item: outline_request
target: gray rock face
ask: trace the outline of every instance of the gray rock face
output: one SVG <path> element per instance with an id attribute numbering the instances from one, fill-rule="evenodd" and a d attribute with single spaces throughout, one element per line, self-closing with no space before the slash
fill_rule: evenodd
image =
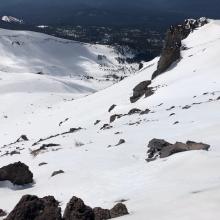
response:
<path id="1" fill-rule="evenodd" d="M 62 220 L 61 214 L 61 210 L 59 207 L 59 202 L 55 200 L 52 196 L 45 197 L 41 199 L 35 196 L 28 195 L 24 195 L 14 209 L 8 216 L 5 220 Z"/>
<path id="2" fill-rule="evenodd" d="M 158 139 L 154 139 L 149 142 L 148 147 L 149 149 L 147 153 L 148 155 L 147 162 L 153 161 L 154 160 L 158 158 L 165 158 L 170 156 L 174 154 L 186 151 L 197 150 L 204 150 L 208 151 L 210 147 L 210 145 L 202 143 L 197 143 L 192 141 L 188 141 L 185 143 L 177 142 L 174 144 L 169 144 L 171 143 L 164 141 L 166 140 Z"/>
<path id="3" fill-rule="evenodd" d="M 130 101 L 131 103 L 135 103 L 137 101 L 143 96 L 147 97 L 153 95 L 153 93 L 154 93 L 152 88 L 148 86 L 152 83 L 151 82 L 149 79 L 148 81 L 144 81 L 138 84 L 133 90 L 133 95 L 134 96 L 130 97 Z"/>
<path id="4" fill-rule="evenodd" d="M 126 206 L 122 203 L 120 203 L 116 204 L 110 211 L 110 214 L 111 218 L 115 218 L 123 216 L 129 214 Z"/>
<path id="5" fill-rule="evenodd" d="M 79 198 L 75 197 L 73 197 L 67 205 L 66 210 L 65 208 L 63 219 L 66 220 L 94 220 L 94 213 L 91 207 L 85 205 L 83 201 Z"/>
<path id="6" fill-rule="evenodd" d="M 0 181 L 9 181 L 14 184 L 19 185 L 23 185 L 33 183 L 33 175 L 31 171 L 30 171 L 28 166 L 20 162 L 19 162 L 5 166 L 1 168 L 0 169 Z"/>
<path id="7" fill-rule="evenodd" d="M 179 60 L 181 56 L 181 52 L 182 40 L 188 37 L 188 36 L 191 32 L 197 28 L 206 24 L 207 24 L 207 19 L 197 19 L 199 20 L 188 19 L 182 24 L 170 27 L 166 34 L 165 42 L 164 47 L 161 54 L 160 59 L 158 63 L 157 70 L 153 73 L 152 78 L 153 79 L 160 75 L 169 69 L 173 63 Z"/>

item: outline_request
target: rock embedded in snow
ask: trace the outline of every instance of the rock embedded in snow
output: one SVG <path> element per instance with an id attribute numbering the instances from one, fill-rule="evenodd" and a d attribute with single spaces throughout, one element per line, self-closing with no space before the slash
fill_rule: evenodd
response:
<path id="1" fill-rule="evenodd" d="M 55 198 L 51 196 L 48 196 L 41 199 L 36 196 L 28 195 L 24 195 L 19 202 L 5 220 L 62 220 L 61 212 L 61 208 L 59 206 L 59 202 L 55 200 Z"/>
<path id="2" fill-rule="evenodd" d="M 43 162 L 38 164 L 40 165 L 38 166 L 44 166 L 48 164 L 49 163 Z"/>
<path id="3" fill-rule="evenodd" d="M 109 109 L 108 112 L 110 112 L 118 105 L 113 104 Z"/>
<path id="4" fill-rule="evenodd" d="M 91 207 L 85 205 L 83 201 L 79 198 L 75 197 L 72 197 L 72 198 L 67 205 L 64 212 L 63 219 L 66 220 L 94 220 L 94 213 Z"/>
<path id="5" fill-rule="evenodd" d="M 150 87 L 149 86 L 151 83 L 151 81 L 149 80 L 145 81 L 144 81 L 140 83 L 136 86 L 135 87 L 133 90 L 133 95 L 134 96 L 130 97 L 130 101 L 131 103 L 135 103 L 137 101 L 143 96 L 145 95 L 145 97 L 149 97 L 149 96 L 153 95 L 153 89 Z"/>
<path id="6" fill-rule="evenodd" d="M 64 174 L 65 172 L 62 170 L 58 170 L 60 171 L 54 171 L 51 176 L 52 177 L 53 177 L 60 174 Z"/>
<path id="7" fill-rule="evenodd" d="M 149 142 L 148 147 L 149 149 L 147 153 L 148 155 L 147 162 L 153 161 L 159 157 L 161 158 L 165 158 L 177 153 L 194 150 L 203 150 L 208 151 L 210 147 L 210 145 L 202 143 L 199 143 L 191 141 L 187 141 L 185 145 L 185 143 L 177 142 L 174 144 L 172 144 L 161 139 L 154 139 Z"/>
<path id="8" fill-rule="evenodd" d="M 127 142 L 123 139 L 120 139 L 117 145 L 116 143 L 116 147 L 117 146 L 121 145 Z"/>
<path id="9" fill-rule="evenodd" d="M 16 142 L 29 141 L 29 140 L 26 135 L 21 135 L 20 138 L 18 138 Z"/>
<path id="10" fill-rule="evenodd" d="M 120 118 L 124 115 L 120 114 L 117 114 L 110 116 L 110 123 L 114 122 L 115 120 Z"/>
<path id="11" fill-rule="evenodd" d="M 106 209 L 103 209 L 99 207 L 97 207 L 93 209 L 94 215 L 94 219 L 97 220 L 104 220 L 111 219 L 110 210 Z"/>
<path id="12" fill-rule="evenodd" d="M 140 115 L 144 115 L 150 113 L 151 110 L 150 109 L 146 109 L 146 110 L 140 112 Z"/>
<path id="13" fill-rule="evenodd" d="M 130 115 L 137 114 L 143 112 L 141 110 L 137 108 L 135 108 L 131 109 L 128 113 L 128 115 Z"/>
<path id="14" fill-rule="evenodd" d="M 7 215 L 7 214 L 4 210 L 0 209 L 0 217 L 3 217 Z"/>
<path id="15" fill-rule="evenodd" d="M 0 169 L 0 181 L 9 181 L 14 184 L 18 185 L 22 185 L 29 184 L 33 183 L 33 173 L 30 171 L 28 166 L 23 163 L 19 162 L 5 166 L 1 168 Z"/>
<path id="16" fill-rule="evenodd" d="M 129 213 L 126 206 L 122 203 L 120 203 L 116 204 L 110 211 L 110 214 L 111 218 L 115 218 L 120 217 L 126 215 L 130 214 Z"/>

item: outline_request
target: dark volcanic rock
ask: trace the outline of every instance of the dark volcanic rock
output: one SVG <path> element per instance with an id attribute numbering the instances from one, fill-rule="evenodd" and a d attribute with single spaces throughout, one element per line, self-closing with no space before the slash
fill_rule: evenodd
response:
<path id="1" fill-rule="evenodd" d="M 141 113 L 141 110 L 140 109 L 134 108 L 135 109 L 131 109 L 128 113 L 128 115 L 133 115 L 134 114 Z"/>
<path id="2" fill-rule="evenodd" d="M 149 142 L 148 147 L 149 149 L 147 153 L 148 153 L 148 156 L 147 161 L 149 162 L 156 159 L 156 158 L 160 156 L 160 153 L 163 148 L 168 146 L 171 145 L 170 143 L 162 139 L 153 139 Z"/>
<path id="3" fill-rule="evenodd" d="M 95 125 L 99 124 L 101 121 L 100 120 L 96 120 L 94 124 Z"/>
<path id="4" fill-rule="evenodd" d="M 43 163 L 39 163 L 39 166 L 43 166 L 49 164 L 45 162 L 41 162 Z"/>
<path id="5" fill-rule="evenodd" d="M 197 28 L 206 24 L 207 23 L 207 19 L 203 19 L 195 20 L 191 19 L 187 20 L 182 24 L 170 27 L 166 34 L 165 42 L 160 59 L 158 63 L 157 70 L 153 73 L 152 78 L 153 79 L 159 75 L 163 73 L 169 69 L 173 63 L 179 60 L 181 56 L 181 52 L 182 40 L 186 38 L 191 32 Z"/>
<path id="6" fill-rule="evenodd" d="M 126 141 L 124 139 L 120 139 L 117 145 L 115 146 L 118 146 L 124 144 Z"/>
<path id="7" fill-rule="evenodd" d="M 31 171 L 30 172 L 29 167 L 24 164 L 20 162 L 19 162 L 5 166 L 1 168 L 0 169 L 0 181 L 5 181 L 7 180 L 13 183 L 14 184 L 19 185 L 23 185 L 33 183 L 33 175 Z"/>
<path id="8" fill-rule="evenodd" d="M 186 151 L 197 150 L 204 150 L 208 151 L 210 147 L 210 145 L 202 143 L 198 143 L 191 141 L 187 141 L 186 143 L 176 142 L 175 144 L 171 144 L 163 140 L 158 139 L 154 139 L 149 142 L 148 147 L 149 149 L 147 153 L 149 158 L 145 159 L 149 162 L 158 158 L 158 157 L 163 158 L 169 157 L 170 156 L 174 154 Z"/>
<path id="9" fill-rule="evenodd" d="M 189 147 L 189 149 L 194 150 L 204 150 L 208 151 L 210 147 L 210 145 L 202 143 L 198 143 L 191 141 L 187 141 L 186 143 Z"/>
<path id="10" fill-rule="evenodd" d="M 140 115 L 142 115 L 150 113 L 151 110 L 147 109 L 145 110 L 140 112 Z"/>
<path id="11" fill-rule="evenodd" d="M 52 177 L 53 177 L 60 174 L 64 174 L 65 172 L 62 170 L 58 170 L 60 171 L 54 171 L 51 176 Z"/>
<path id="12" fill-rule="evenodd" d="M 116 204 L 110 211 L 110 214 L 111 218 L 115 218 L 123 216 L 129 214 L 126 206 L 122 203 L 120 203 Z"/>
<path id="13" fill-rule="evenodd" d="M 111 211 L 107 209 L 103 209 L 99 207 L 97 207 L 93 209 L 94 215 L 94 220 L 104 220 L 111 219 L 110 212 Z"/>
<path id="14" fill-rule="evenodd" d="M 112 115 L 110 118 L 110 123 L 114 122 L 115 120 L 120 118 L 124 115 L 120 114 L 114 114 L 116 115 Z"/>
<path id="15" fill-rule="evenodd" d="M 62 220 L 61 214 L 61 210 L 59 207 L 59 202 L 55 200 L 52 196 L 45 197 L 41 199 L 36 196 L 26 195 L 21 198 L 21 199 L 14 209 L 8 216 L 5 220 Z"/>
<path id="16" fill-rule="evenodd" d="M 17 139 L 17 141 L 16 142 L 29 141 L 29 140 L 26 135 L 21 135 L 21 137 Z"/>
<path id="17" fill-rule="evenodd" d="M 107 130 L 112 128 L 112 126 L 108 124 L 104 124 L 100 129 L 101 130 Z"/>
<path id="18" fill-rule="evenodd" d="M 110 112 L 118 105 L 113 104 L 109 109 L 108 112 Z"/>
<path id="19" fill-rule="evenodd" d="M 151 82 L 149 79 L 148 81 L 144 81 L 138 84 L 133 90 L 133 95 L 134 96 L 130 97 L 130 101 L 131 103 L 135 103 L 137 101 L 143 96 L 145 95 L 145 97 L 149 97 L 150 96 L 154 94 L 152 93 L 154 93 L 152 88 L 148 86 L 152 83 Z"/>
<path id="20" fill-rule="evenodd" d="M 7 215 L 7 214 L 4 210 L 0 209 L 0 217 L 3 217 Z"/>
<path id="21" fill-rule="evenodd" d="M 92 209 L 88 206 L 85 205 L 83 201 L 79 198 L 75 197 L 73 197 L 67 205 L 65 210 L 64 213 L 63 219 L 66 220 L 94 220 L 94 213 Z"/>

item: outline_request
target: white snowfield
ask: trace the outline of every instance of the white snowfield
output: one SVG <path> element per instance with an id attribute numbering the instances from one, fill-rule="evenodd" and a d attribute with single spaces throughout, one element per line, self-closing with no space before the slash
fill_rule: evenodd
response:
<path id="1" fill-rule="evenodd" d="M 146 64 L 143 70 L 116 84 L 103 90 L 87 96 L 72 100 L 73 92 L 65 89 L 65 93 L 61 93 L 62 89 L 52 75 L 29 77 L 30 73 L 43 70 L 48 74 L 52 73 L 53 68 L 48 64 L 57 62 L 56 67 L 62 65 L 61 69 L 55 67 L 57 75 L 61 71 L 71 73 L 85 74 L 84 63 L 88 71 L 94 68 L 93 56 L 90 52 L 90 61 L 84 56 L 95 46 L 81 48 L 75 53 L 83 55 L 75 58 L 80 60 L 77 65 L 63 58 L 62 53 L 71 53 L 72 42 L 64 48 L 60 48 L 53 51 L 54 40 L 44 47 L 33 52 L 36 56 L 36 60 L 26 60 L 26 65 L 21 65 L 23 58 L 11 54 L 10 38 L 1 32 L 1 38 L 5 43 L 1 45 L 1 57 L 4 51 L 10 55 L 0 60 L 1 69 L 0 76 L 0 134 L 1 156 L 20 147 L 20 155 L 8 155 L 0 157 L 0 167 L 14 162 L 21 161 L 27 164 L 34 175 L 35 184 L 31 187 L 23 189 L 13 186 L 7 182 L 1 183 L 0 188 L 0 208 L 10 212 L 20 199 L 22 195 L 33 194 L 42 197 L 48 195 L 54 195 L 56 199 L 60 201 L 63 209 L 73 195 L 82 198 L 86 204 L 93 207 L 100 206 L 104 208 L 111 208 L 116 201 L 124 199 L 131 214 L 118 219 L 129 220 L 220 220 L 220 119 L 220 100 L 217 100 L 220 95 L 220 21 L 210 21 L 210 23 L 193 32 L 183 43 L 188 49 L 182 51 L 182 59 L 171 69 L 154 80 L 152 85 L 157 88 L 153 96 L 146 98 L 142 98 L 134 104 L 130 103 L 129 98 L 132 94 L 132 89 L 140 82 L 150 79 L 152 74 L 156 69 L 158 58 Z M 173 143 L 177 141 L 185 141 L 189 140 L 206 143 L 211 145 L 210 151 L 194 151 L 176 154 L 166 159 L 159 159 L 149 163 L 145 162 L 148 142 L 153 138 L 161 138 Z M 111 124 L 112 128 L 105 130 L 99 130 L 104 124 L 109 123 L 110 116 L 114 114 L 124 114 L 133 108 L 138 108 L 142 110 L 149 108 L 151 113 L 144 115 L 135 114 L 131 116 L 122 117 Z M 33 147 L 32 144 L 42 138 L 61 133 L 81 126 L 83 129 L 75 133 L 63 135 L 44 141 Z M 53 143 L 61 146 L 48 149 L 35 156 L 31 155 L 31 150 L 39 148 L 43 144 Z M 27 135 L 29 141 L 6 147 L 2 147 L 14 141 L 23 134 Z M 52 172 L 62 170 L 66 173 L 51 177 Z M 112 104 L 118 105 L 110 114 L 108 110 Z M 54 53 L 60 58 L 55 61 L 50 57 Z M 25 54 L 26 47 L 23 52 L 23 56 L 32 58 L 33 54 Z M 124 144 L 116 146 L 120 139 L 126 140 Z M 101 120 L 100 124 L 94 125 L 95 120 Z M 190 109 L 181 109 L 187 105 L 191 105 Z M 37 166 L 43 162 L 49 163 L 44 166 Z M 34 37 L 24 32 L 30 40 Z M 175 105 L 171 111 L 166 110 Z M 108 50 L 103 46 L 102 51 Z M 46 38 L 42 34 L 42 41 Z M 39 60 L 39 69 L 36 68 Z M 59 126 L 60 121 L 65 122 Z M 175 113 L 174 117 L 169 115 Z"/>

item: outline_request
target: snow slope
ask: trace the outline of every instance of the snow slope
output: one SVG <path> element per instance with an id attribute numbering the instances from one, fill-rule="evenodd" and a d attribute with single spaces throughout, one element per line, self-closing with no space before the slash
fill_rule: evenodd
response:
<path id="1" fill-rule="evenodd" d="M 91 94 L 91 93 L 107 87 L 118 81 L 111 75 L 116 75 L 119 77 L 124 77 L 129 75 L 135 71 L 131 65 L 121 64 L 117 61 L 117 58 L 122 56 L 116 53 L 113 48 L 101 45 L 93 45 L 67 40 L 57 38 L 44 34 L 25 31 L 13 31 L 0 29 L 0 77 L 3 81 L 3 87 L 1 84 L 0 93 L 19 92 L 47 92 L 74 93 L 74 95 Z"/>
<path id="2" fill-rule="evenodd" d="M 53 195 L 60 201 L 63 209 L 73 195 L 80 197 L 89 205 L 93 207 L 98 206 L 109 208 L 118 200 L 125 199 L 130 214 L 119 219 L 148 220 L 215 220 L 220 218 L 219 204 L 220 198 L 220 149 L 219 145 L 220 119 L 219 111 L 220 107 L 220 65 L 219 61 L 220 45 L 220 21 L 210 21 L 210 23 L 193 32 L 183 43 L 188 49 L 182 51 L 182 60 L 171 69 L 153 81 L 156 91 L 152 97 L 143 98 L 131 105 L 128 98 L 132 95 L 132 90 L 138 83 L 150 78 L 157 65 L 158 58 L 146 64 L 143 70 L 132 76 L 112 86 L 91 95 L 74 100 L 66 98 L 68 94 L 54 94 L 47 93 L 43 97 L 40 91 L 32 93 L 26 91 L 20 92 L 13 88 L 14 92 L 6 91 L 6 87 L 2 90 L 0 98 L 0 138 L 1 152 L 0 167 L 16 161 L 21 161 L 29 165 L 34 174 L 35 184 L 31 187 L 24 189 L 20 189 L 7 183 L 1 183 L 0 192 L 0 208 L 10 211 L 24 194 L 35 194 L 39 196 Z M 152 138 L 163 138 L 170 142 L 191 140 L 211 144 L 210 152 L 196 151 L 181 153 L 149 163 L 145 161 L 146 157 L 147 145 Z M 137 114 L 120 118 L 111 124 L 112 128 L 105 130 L 99 130 L 104 124 L 109 123 L 109 117 L 113 114 L 122 114 L 126 113 L 133 108 L 150 109 L 151 113 L 144 115 Z M 60 143 L 60 147 L 51 148 L 34 157 L 30 154 L 31 150 L 38 148 L 43 143 Z M 76 133 L 62 135 L 43 142 L 39 145 L 31 146 L 40 139 L 65 132 L 74 127 L 84 128 Z M 8 146 L 4 146 L 16 140 L 21 134 L 26 134 L 30 141 Z M 52 172 L 60 169 L 65 170 L 64 174 L 50 178 Z M 17 81 L 18 75 L 9 76 L 5 73 L 8 83 Z M 19 155 L 3 155 L 14 150 L 21 148 Z M 125 139 L 126 143 L 119 146 L 115 146 L 120 139 Z M 110 114 L 108 110 L 112 104 L 118 105 Z M 46 166 L 38 167 L 40 162 L 48 162 Z M 95 120 L 101 120 L 100 124 L 94 125 Z M 183 109 L 185 105 L 190 105 L 190 109 Z M 168 110 L 171 106 L 176 106 L 172 110 Z M 61 120 L 65 122 L 59 127 Z M 176 113 L 171 118 L 170 113 Z"/>

